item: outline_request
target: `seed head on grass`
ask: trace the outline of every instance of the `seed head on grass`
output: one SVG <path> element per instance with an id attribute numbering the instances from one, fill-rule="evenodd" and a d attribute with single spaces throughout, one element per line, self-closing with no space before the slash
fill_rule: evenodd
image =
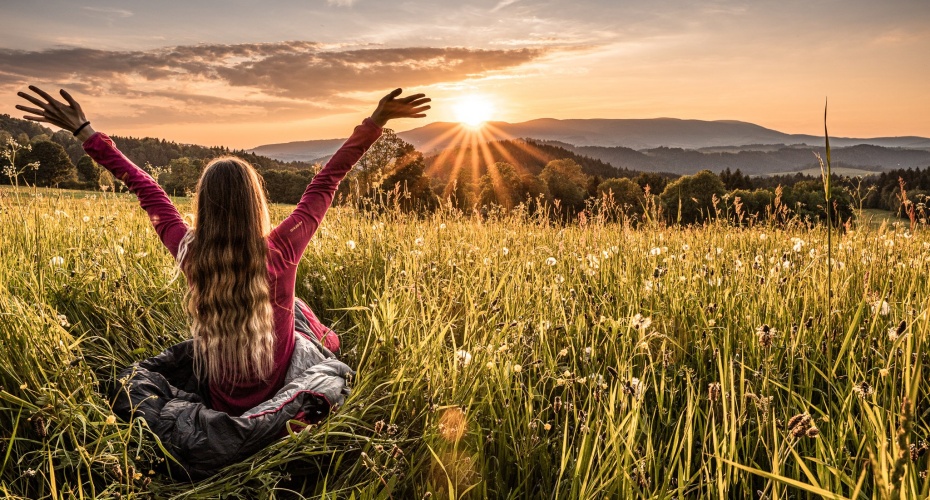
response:
<path id="1" fill-rule="evenodd" d="M 853 386 L 852 391 L 861 399 L 865 399 L 871 396 L 874 392 L 874 388 L 865 381 L 861 382 Z"/>
<path id="2" fill-rule="evenodd" d="M 788 431 L 791 435 L 797 438 L 804 437 L 813 438 L 818 436 L 820 431 L 819 430 L 814 423 L 810 414 L 805 412 L 801 414 L 796 415 L 789 420 L 787 425 Z"/>
<path id="3" fill-rule="evenodd" d="M 888 340 L 892 342 L 896 341 L 905 331 L 907 327 L 907 322 L 904 320 L 902 320 L 897 327 L 889 328 L 887 332 L 888 336 Z"/>
<path id="4" fill-rule="evenodd" d="M 721 395 L 721 384 L 718 382 L 713 382 L 708 385 L 708 398 L 712 403 L 717 401 Z"/>
<path id="5" fill-rule="evenodd" d="M 778 331 L 766 324 L 764 324 L 757 328 L 756 332 L 759 343 L 761 347 L 765 348 L 769 348 L 772 344 L 775 337 Z"/>

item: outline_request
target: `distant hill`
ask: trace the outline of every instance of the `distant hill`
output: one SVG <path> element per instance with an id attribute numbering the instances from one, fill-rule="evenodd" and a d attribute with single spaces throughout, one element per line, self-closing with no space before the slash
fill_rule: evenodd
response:
<path id="1" fill-rule="evenodd" d="M 252 149 L 248 151 L 256 154 L 273 158 L 282 161 L 293 161 L 314 162 L 319 159 L 331 156 L 345 141 L 345 139 L 328 139 L 330 140 L 304 141 L 264 145 Z"/>
<path id="2" fill-rule="evenodd" d="M 302 170 L 311 167 L 310 163 L 285 161 L 268 157 L 250 152 L 220 147 L 208 147 L 190 144 L 183 144 L 150 137 L 138 138 L 113 135 L 111 138 L 128 158 L 138 165 L 143 166 L 147 163 L 157 166 L 166 166 L 171 160 L 183 157 L 195 159 L 211 159 L 219 156 L 233 154 L 251 162 L 259 171 L 272 170 Z M 69 133 L 62 130 L 54 131 L 37 123 L 17 118 L 4 114 L 0 114 L 0 132 L 5 132 L 15 139 L 20 139 L 23 135 L 31 141 L 35 137 L 42 136 L 63 146 L 75 165 L 84 153 L 80 143 Z"/>
<path id="3" fill-rule="evenodd" d="M 624 169 L 619 169 L 598 159 L 582 155 L 557 145 L 519 139 L 511 140 L 493 141 L 479 145 L 470 145 L 454 147 L 426 157 L 426 174 L 443 182 L 448 182 L 452 173 L 463 169 L 472 182 L 476 182 L 480 177 L 487 173 L 487 165 L 499 162 L 507 162 L 517 167 L 518 172 L 538 175 L 549 161 L 564 159 L 571 159 L 580 165 L 585 173 L 598 176 L 602 179 L 620 177 L 632 177 L 639 173 Z"/>
<path id="4" fill-rule="evenodd" d="M 710 121 L 666 118 L 648 119 L 580 119 L 560 120 L 545 118 L 520 123 L 492 122 L 482 129 L 482 141 L 527 138 L 545 141 L 556 141 L 580 147 L 623 147 L 635 150 L 653 149 L 663 147 L 695 150 L 705 148 L 733 148 L 760 149 L 768 145 L 795 145 L 818 146 L 823 145 L 823 137 L 799 134 L 788 134 L 750 123 L 730 120 Z M 436 122 L 422 127 L 399 133 L 400 137 L 426 153 L 444 149 L 454 144 L 463 130 L 458 123 Z M 344 139 L 331 139 L 322 141 L 303 141 L 284 144 L 260 146 L 252 150 L 274 158 L 306 161 L 332 154 Z M 930 150 L 930 138 L 907 137 L 851 138 L 833 137 L 830 142 L 835 148 L 864 144 L 884 147 Z"/>
<path id="5" fill-rule="evenodd" d="M 821 147 L 799 146 L 782 146 L 773 150 L 768 149 L 725 152 L 711 152 L 663 147 L 639 151 L 621 147 L 577 147 L 565 145 L 567 149 L 579 154 L 601 160 L 612 165 L 634 170 L 653 172 L 669 172 L 679 174 L 691 174 L 703 169 L 718 172 L 728 168 L 732 171 L 739 169 L 747 175 L 767 175 L 804 170 L 819 167 L 815 153 L 825 158 L 825 149 Z M 879 172 L 890 169 L 923 167 L 930 166 L 930 151 L 863 145 L 846 147 L 832 147 L 832 158 L 834 166 Z"/>

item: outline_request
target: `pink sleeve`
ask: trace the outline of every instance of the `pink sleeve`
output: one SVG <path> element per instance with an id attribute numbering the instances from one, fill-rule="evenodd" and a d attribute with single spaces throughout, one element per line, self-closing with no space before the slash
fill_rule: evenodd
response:
<path id="1" fill-rule="evenodd" d="M 331 204 L 339 184 L 347 173 L 368 149 L 381 135 L 382 129 L 368 117 L 360 125 L 355 128 L 353 133 L 319 173 L 315 175 L 303 194 L 295 210 L 279 225 L 269 235 L 286 261 L 296 265 Z"/>
<path id="2" fill-rule="evenodd" d="M 172 255 L 176 258 L 179 244 L 188 229 L 177 209 L 164 191 L 151 176 L 133 163 L 121 153 L 107 135 L 97 132 L 82 144 L 86 153 L 98 163 L 127 185 L 130 191 L 138 197 L 141 206 L 147 213 L 160 239 Z"/>

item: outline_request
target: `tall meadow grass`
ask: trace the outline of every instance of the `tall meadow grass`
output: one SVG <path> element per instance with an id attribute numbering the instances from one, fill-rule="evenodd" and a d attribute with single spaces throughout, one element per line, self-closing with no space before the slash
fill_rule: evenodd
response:
<path id="1" fill-rule="evenodd" d="M 116 421 L 103 394 L 117 370 L 187 337 L 181 301 L 185 285 L 133 196 L 108 193 L 82 196 L 60 191 L 4 188 L 0 200 L 0 495 L 13 498 L 294 498 L 798 498 L 912 498 L 928 496 L 927 350 L 930 238 L 925 231 L 897 225 L 850 227 L 831 235 L 832 261 L 827 260 L 827 232 L 799 224 L 736 226 L 721 221 L 698 228 L 670 228 L 654 222 L 638 226 L 591 217 L 569 227 L 518 211 L 484 218 L 443 210 L 426 218 L 332 208 L 299 264 L 297 293 L 342 336 L 344 361 L 358 370 L 349 400 L 327 421 L 280 440 L 251 459 L 197 484 L 166 475 L 160 446 L 141 421 Z M 291 208 L 277 205 L 273 217 L 280 221 Z"/>

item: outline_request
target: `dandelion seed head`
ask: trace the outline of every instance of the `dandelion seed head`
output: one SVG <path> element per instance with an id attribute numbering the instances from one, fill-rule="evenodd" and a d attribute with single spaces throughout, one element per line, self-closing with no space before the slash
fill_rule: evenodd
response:
<path id="1" fill-rule="evenodd" d="M 457 350 L 456 353 L 457 362 L 462 366 L 467 366 L 471 363 L 472 359 L 472 355 L 468 351 L 462 350 Z"/>
<path id="2" fill-rule="evenodd" d="M 882 316 L 886 316 L 890 314 L 891 308 L 887 301 L 883 300 L 879 300 L 871 303 L 871 309 L 873 313 L 876 313 Z"/>

